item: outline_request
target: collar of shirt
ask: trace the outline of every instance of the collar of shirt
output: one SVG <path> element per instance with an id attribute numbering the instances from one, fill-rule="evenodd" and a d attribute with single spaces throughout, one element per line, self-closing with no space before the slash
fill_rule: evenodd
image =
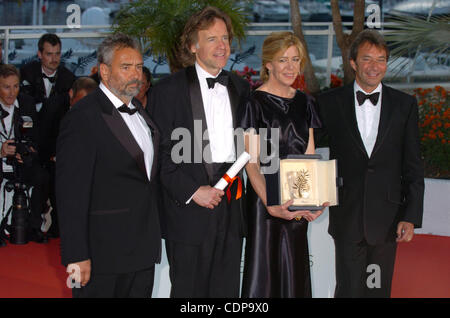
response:
<path id="1" fill-rule="evenodd" d="M 50 73 L 50 75 L 46 73 L 45 72 L 43 68 L 41 67 L 42 74 L 43 72 L 45 74 L 49 77 L 54 77 L 56 75 L 57 71 L 56 69 L 51 75 Z"/>
<path id="2" fill-rule="evenodd" d="M 114 106 L 116 109 L 122 106 L 124 103 L 113 93 L 101 82 L 99 86 L 100 88 L 105 94 Z M 130 102 L 128 105 L 131 109 L 135 108 L 131 101 Z"/>
<path id="3" fill-rule="evenodd" d="M 2 102 L 0 102 L 0 104 L 3 110 L 8 112 L 10 114 L 9 115 L 2 119 L 2 123 L 0 126 L 0 131 L 2 131 L 0 138 L 1 141 L 14 137 L 14 132 L 12 128 L 13 120 L 12 121 L 13 117 L 12 114 L 14 109 L 10 106 L 14 106 L 15 108 L 19 108 L 18 100 L 16 99 L 12 105 L 7 106 Z"/>
<path id="4" fill-rule="evenodd" d="M 0 104 L 4 110 L 9 111 L 7 112 L 11 113 L 11 106 L 13 106 L 17 108 L 19 108 L 19 104 L 17 98 L 16 98 L 12 105 L 7 105 L 2 102 L 0 102 Z"/>
<path id="5" fill-rule="evenodd" d="M 380 93 L 380 95 L 376 106 L 380 106 L 381 105 L 382 93 L 382 83 L 380 82 L 379 84 L 372 92 L 368 93 L 361 88 L 355 80 L 354 83 L 354 92 L 355 106 L 359 106 L 356 97 L 356 93 L 357 91 L 361 91 L 365 94 L 367 95 L 372 94 L 378 92 Z M 370 106 L 373 106 L 370 101 L 371 100 L 367 100 L 360 106 L 365 106 L 367 102 L 368 104 L 369 102 Z"/>
<path id="6" fill-rule="evenodd" d="M 197 74 L 201 87 L 206 89 L 209 90 L 207 83 L 206 78 L 215 78 L 220 74 L 222 70 L 221 70 L 214 76 L 209 73 L 205 70 L 196 62 L 195 65 L 196 70 Z M 220 87 L 224 87 L 224 88 L 226 87 L 222 85 L 218 83 L 215 83 L 218 85 L 215 85 L 213 90 L 215 89 L 220 85 Z"/>

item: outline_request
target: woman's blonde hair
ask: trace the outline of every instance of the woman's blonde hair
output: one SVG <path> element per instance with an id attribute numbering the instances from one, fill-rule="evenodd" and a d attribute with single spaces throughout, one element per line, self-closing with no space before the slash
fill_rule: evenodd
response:
<path id="1" fill-rule="evenodd" d="M 266 64 L 273 61 L 278 54 L 282 53 L 292 46 L 296 46 L 299 52 L 300 60 L 300 69 L 303 70 L 306 55 L 306 51 L 303 45 L 297 37 L 291 32 L 273 32 L 265 39 L 263 44 L 262 51 L 262 64 L 260 72 L 260 78 L 264 83 L 269 79 L 269 72 L 267 68 L 266 69 Z"/>

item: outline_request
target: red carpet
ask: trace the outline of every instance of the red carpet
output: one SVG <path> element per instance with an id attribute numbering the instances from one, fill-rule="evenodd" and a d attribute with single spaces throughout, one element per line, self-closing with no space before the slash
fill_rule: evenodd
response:
<path id="1" fill-rule="evenodd" d="M 414 298 L 418 297 L 429 298 L 450 298 L 450 237 L 444 236 L 420 235 L 416 235 L 410 243 L 402 243 L 398 245 L 391 296 L 396 297 Z"/>
<path id="2" fill-rule="evenodd" d="M 9 244 L 5 247 L 0 248 L 0 298 L 58 298 L 71 297 L 71 290 L 67 288 L 65 284 L 67 276 L 65 272 L 65 268 L 60 264 L 59 241 L 54 239 L 47 244 L 38 244 L 33 242 L 23 245 L 15 245 Z"/>
<path id="3" fill-rule="evenodd" d="M 67 275 L 64 267 L 60 264 L 59 247 L 59 240 L 51 240 L 48 244 L 29 243 L 25 245 L 13 245 L 9 244 L 5 247 L 0 248 L 0 298 L 64 298 L 71 297 L 71 292 L 66 286 Z M 399 244 L 392 288 L 392 297 L 403 297 L 407 298 L 424 297 L 450 298 L 450 237 L 423 235 L 416 235 L 413 241 L 407 244 Z"/>

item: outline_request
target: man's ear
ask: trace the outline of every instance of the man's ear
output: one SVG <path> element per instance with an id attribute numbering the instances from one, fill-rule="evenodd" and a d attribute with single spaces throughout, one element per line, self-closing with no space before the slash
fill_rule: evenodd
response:
<path id="1" fill-rule="evenodd" d="M 190 48 L 191 52 L 191 53 L 195 54 L 197 51 L 197 50 L 199 47 L 198 43 L 194 44 L 192 44 Z"/>
<path id="2" fill-rule="evenodd" d="M 72 100 L 74 96 L 73 91 L 73 89 L 71 88 L 68 93 L 70 98 L 70 100 Z"/>
<path id="3" fill-rule="evenodd" d="M 39 59 L 42 59 L 42 54 L 40 50 L 38 50 L 37 53 Z"/>
<path id="4" fill-rule="evenodd" d="M 356 66 L 357 66 L 355 61 L 352 59 L 350 59 L 350 65 L 355 72 L 356 72 Z"/>
<path id="5" fill-rule="evenodd" d="M 98 71 L 102 80 L 107 81 L 108 81 L 110 73 L 110 70 L 107 64 L 101 63 Z"/>

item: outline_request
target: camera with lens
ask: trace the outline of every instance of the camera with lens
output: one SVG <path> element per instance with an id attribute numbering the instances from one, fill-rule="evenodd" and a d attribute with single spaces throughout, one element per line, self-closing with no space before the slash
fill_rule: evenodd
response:
<path id="1" fill-rule="evenodd" d="M 5 230 L 7 229 L 10 234 L 9 239 L 10 243 L 15 244 L 28 244 L 27 233 L 29 229 L 28 221 L 29 217 L 29 200 L 27 192 L 30 187 L 24 180 L 24 170 L 32 167 L 33 159 L 36 155 L 29 131 L 32 127 L 32 120 L 31 127 L 27 118 L 22 119 L 19 123 L 21 128 L 21 134 L 15 138 L 13 143 L 11 142 L 8 144 L 16 147 L 16 154 L 20 155 L 21 161 L 15 156 L 9 156 L 6 161 L 7 164 L 12 166 L 14 170 L 10 174 L 9 179 L 4 186 L 5 190 L 9 192 L 14 191 L 12 205 L 3 219 L 0 226 L 0 239 L 6 239 Z M 7 225 L 7 221 L 12 211 L 11 221 L 11 225 Z"/>
<path id="2" fill-rule="evenodd" d="M 33 148 L 33 144 L 30 140 L 22 139 L 24 140 L 19 140 L 15 142 L 10 142 L 9 145 L 11 146 L 15 146 L 16 148 L 16 153 L 19 154 L 23 162 L 22 164 L 24 168 L 28 168 L 32 166 L 33 157 L 34 153 Z M 16 157 L 12 156 L 7 158 L 7 164 L 11 165 L 16 169 L 21 167 L 17 164 L 19 164 Z"/>
<path id="3" fill-rule="evenodd" d="M 27 235 L 29 227 L 28 223 L 29 215 L 28 195 L 27 194 L 28 187 L 27 185 L 16 180 L 9 180 L 5 185 L 5 189 L 9 192 L 14 191 L 12 206 L 11 206 L 2 222 L 2 226 L 1 227 L 3 235 L 6 228 L 10 234 L 9 240 L 11 244 L 28 244 L 28 239 Z M 7 223 L 8 217 L 12 210 L 11 225 L 8 226 Z"/>

